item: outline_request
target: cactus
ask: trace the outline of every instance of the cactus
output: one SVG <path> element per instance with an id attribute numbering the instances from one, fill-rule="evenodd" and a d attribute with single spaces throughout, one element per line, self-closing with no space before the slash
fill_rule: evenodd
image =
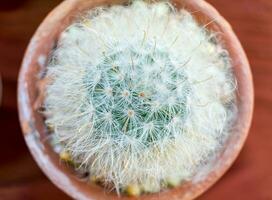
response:
<path id="1" fill-rule="evenodd" d="M 53 135 L 64 150 L 70 153 L 71 159 L 89 172 L 90 177 L 97 177 L 107 185 L 113 185 L 117 192 L 124 191 L 130 195 L 137 195 L 141 192 L 157 192 L 168 185 L 173 187 L 184 181 L 188 180 L 196 174 L 198 168 L 210 160 L 219 150 L 230 131 L 231 121 L 235 115 L 235 82 L 228 53 L 221 45 L 216 34 L 199 25 L 189 12 L 185 10 L 175 10 L 169 2 L 146 3 L 142 1 L 135 1 L 129 5 L 96 8 L 89 11 L 66 29 L 60 36 L 57 47 L 52 53 L 46 75 L 54 80 L 47 86 L 44 104 L 47 125 L 53 128 Z"/>

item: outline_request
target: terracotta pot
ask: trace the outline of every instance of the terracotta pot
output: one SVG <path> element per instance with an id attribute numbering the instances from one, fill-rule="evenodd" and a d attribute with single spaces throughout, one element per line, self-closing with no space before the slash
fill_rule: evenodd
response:
<path id="1" fill-rule="evenodd" d="M 121 1 L 99 0 L 66 0 L 51 12 L 42 23 L 33 37 L 27 49 L 23 62 L 19 77 L 18 94 L 18 102 L 21 126 L 23 131 L 26 142 L 33 156 L 42 170 L 55 185 L 72 197 L 78 199 L 119 199 L 115 193 L 105 193 L 102 187 L 91 185 L 79 180 L 66 165 L 60 163 L 58 155 L 53 150 L 47 141 L 48 134 L 45 127 L 44 120 L 38 109 L 41 102 L 41 92 L 45 82 L 40 80 L 39 74 L 46 66 L 46 59 L 50 51 L 56 43 L 59 35 L 71 22 L 77 14 L 83 11 L 100 5 L 121 3 Z M 248 133 L 251 121 L 253 109 L 253 90 L 252 77 L 248 61 L 244 52 L 237 38 L 233 32 L 230 26 L 211 5 L 202 0 L 176 0 L 172 3 L 178 8 L 185 8 L 191 11 L 198 11 L 193 14 L 200 24 L 206 24 L 213 20 L 215 21 L 209 24 L 208 28 L 212 30 L 221 32 L 223 43 L 230 54 L 233 64 L 238 85 L 237 96 L 238 116 L 233 131 L 219 156 L 211 162 L 199 172 L 193 180 L 174 189 L 164 191 L 158 194 L 146 195 L 141 196 L 141 199 L 150 200 L 159 199 L 164 200 L 184 200 L 195 198 L 212 186 L 226 171 L 231 165 L 236 158 L 244 143 Z M 126 197 L 118 197 L 123 200 L 132 198 Z"/>

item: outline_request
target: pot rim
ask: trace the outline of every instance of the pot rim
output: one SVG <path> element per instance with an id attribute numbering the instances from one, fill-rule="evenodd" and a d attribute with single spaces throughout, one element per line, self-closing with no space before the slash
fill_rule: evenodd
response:
<path id="1" fill-rule="evenodd" d="M 123 0 L 66 0 L 49 13 L 37 30 L 31 40 L 27 48 L 22 64 L 19 75 L 18 86 L 18 105 L 20 122 L 26 143 L 32 155 L 42 170 L 55 185 L 67 194 L 76 199 L 133 199 L 124 196 L 120 197 L 113 193 L 105 194 L 99 186 L 94 185 L 90 186 L 86 183 L 81 181 L 72 174 L 72 171 L 58 161 L 58 157 L 50 146 L 46 141 L 46 132 L 41 115 L 38 111 L 36 105 L 38 96 L 39 85 L 40 87 L 38 73 L 45 67 L 43 61 L 53 47 L 59 33 L 70 23 L 77 13 L 96 6 L 111 3 L 111 4 L 126 2 Z M 140 199 L 152 200 L 159 199 L 171 199 L 175 200 L 179 199 L 186 200 L 195 198 L 210 188 L 223 175 L 236 159 L 244 144 L 248 134 L 253 114 L 254 97 L 252 75 L 246 55 L 240 43 L 228 22 L 209 4 L 203 0 L 172 0 L 173 4 L 179 8 L 184 7 L 193 11 L 198 11 L 194 15 L 201 25 L 211 21 L 211 19 L 216 21 L 208 26 L 210 29 L 221 32 L 225 48 L 229 51 L 238 85 L 237 100 L 238 113 L 234 130 L 231 137 L 230 142 L 226 144 L 227 148 L 225 148 L 219 160 L 214 163 L 213 170 L 209 170 L 208 175 L 192 182 L 173 189 L 164 191 L 157 194 L 143 195 Z"/>

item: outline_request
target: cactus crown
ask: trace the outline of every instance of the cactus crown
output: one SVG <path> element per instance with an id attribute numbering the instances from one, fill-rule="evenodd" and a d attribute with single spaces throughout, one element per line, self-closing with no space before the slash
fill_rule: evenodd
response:
<path id="1" fill-rule="evenodd" d="M 188 82 L 183 68 L 172 63 L 168 52 L 163 49 L 156 49 L 153 44 L 146 44 L 138 49 L 130 45 L 119 48 L 116 43 L 114 48 L 109 48 L 107 52 L 103 53 L 101 62 L 89 69 L 86 75 L 85 83 L 88 90 L 88 99 L 93 109 L 91 113 L 93 126 L 93 131 L 100 135 L 106 135 L 116 139 L 121 139 L 125 135 L 137 139 L 139 143 L 148 146 L 157 142 L 165 137 L 173 137 L 177 134 L 181 134 L 182 130 L 182 123 L 186 115 L 186 101 L 189 91 Z M 141 51 L 143 47 L 146 51 Z"/>
<path id="2" fill-rule="evenodd" d="M 58 45 L 52 54 L 51 61 L 48 66 L 47 76 L 53 78 L 53 82 L 47 87 L 45 102 L 46 123 L 54 128 L 54 135 L 63 148 L 69 152 L 73 160 L 89 172 L 91 176 L 99 177 L 104 183 L 113 184 L 114 188 L 118 191 L 134 184 L 142 187 L 145 192 L 154 192 L 159 190 L 174 179 L 178 182 L 191 178 L 196 172 L 198 168 L 208 162 L 219 149 L 221 144 L 228 133 L 233 115 L 234 96 L 235 86 L 227 51 L 222 48 L 214 34 L 206 30 L 204 26 L 199 26 L 190 13 L 184 10 L 177 11 L 173 9 L 170 3 L 157 3 L 149 4 L 142 1 L 134 1 L 130 6 L 112 6 L 108 8 L 98 8 L 90 10 L 85 16 L 74 23 L 63 32 L 59 40 Z"/>

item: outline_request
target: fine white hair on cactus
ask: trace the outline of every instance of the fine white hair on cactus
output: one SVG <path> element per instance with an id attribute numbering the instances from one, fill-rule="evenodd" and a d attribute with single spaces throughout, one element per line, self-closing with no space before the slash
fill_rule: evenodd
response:
<path id="1" fill-rule="evenodd" d="M 53 81 L 48 85 L 44 102 L 45 106 L 46 123 L 53 128 L 53 134 L 65 150 L 70 153 L 74 163 L 80 163 L 80 168 L 86 169 L 91 175 L 99 178 L 106 184 L 111 184 L 118 191 L 134 184 L 141 186 L 147 192 L 157 192 L 172 180 L 184 181 L 190 179 L 196 172 L 197 168 L 207 162 L 220 148 L 225 139 L 230 132 L 231 122 L 235 114 L 233 110 L 235 102 L 235 83 L 228 53 L 220 44 L 216 35 L 197 23 L 190 13 L 185 10 L 175 11 L 169 2 L 160 2 L 149 4 L 142 1 L 135 1 L 128 6 L 120 6 L 103 7 L 90 10 L 81 18 L 69 26 L 60 36 L 57 47 L 52 53 L 51 59 L 47 69 L 47 74 Z"/>

